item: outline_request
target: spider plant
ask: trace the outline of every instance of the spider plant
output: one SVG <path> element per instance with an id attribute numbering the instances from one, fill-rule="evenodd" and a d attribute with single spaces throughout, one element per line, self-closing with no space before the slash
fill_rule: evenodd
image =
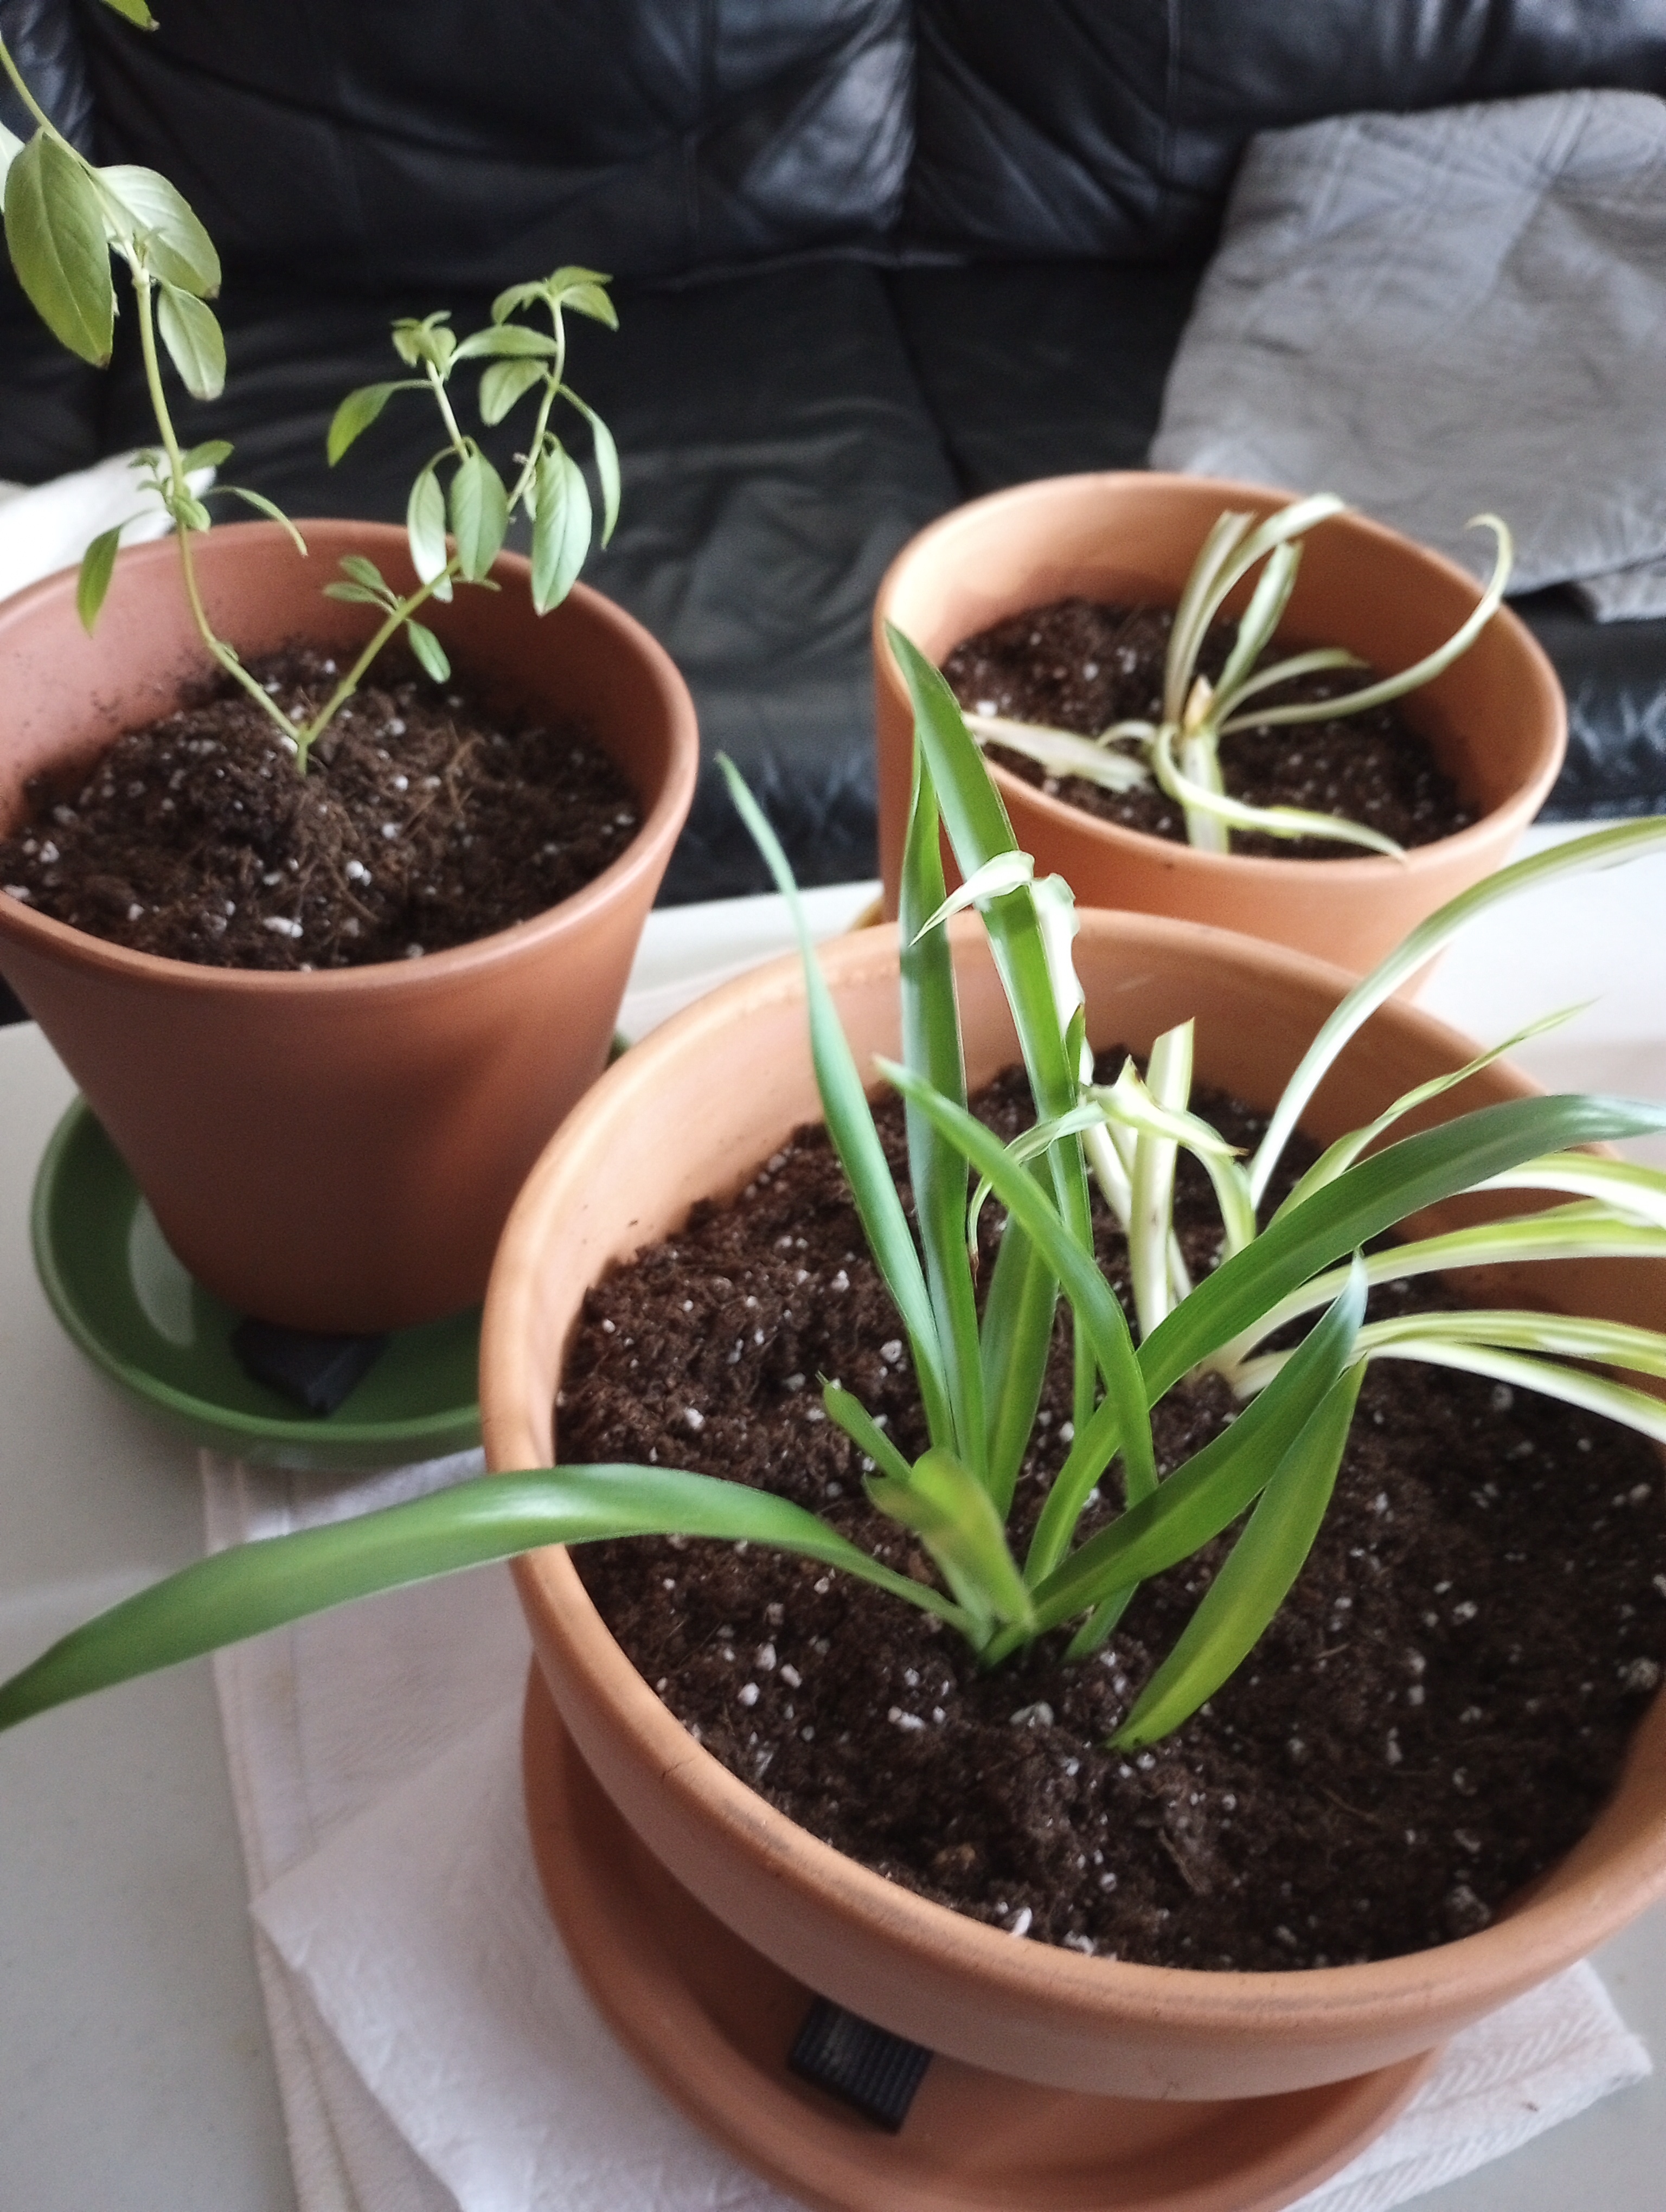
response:
<path id="1" fill-rule="evenodd" d="M 347 555 L 325 594 L 376 608 L 382 620 L 319 711 L 298 727 L 211 625 L 198 580 L 193 541 L 211 526 L 210 498 L 234 497 L 283 525 L 303 556 L 307 548 L 295 526 L 264 494 L 235 483 L 208 484 L 234 450 L 223 439 L 182 444 L 163 370 L 164 354 L 192 398 L 217 398 L 226 381 L 226 343 L 210 302 L 221 289 L 220 258 L 206 229 L 172 182 L 148 167 L 94 164 L 65 138 L 35 100 L 3 40 L 0 64 L 37 125 L 26 143 L 0 125 L 0 179 L 7 248 L 22 289 L 59 343 L 96 367 L 110 362 L 118 306 L 111 257 L 125 266 L 158 445 L 136 455 L 135 470 L 174 526 L 183 588 L 204 649 L 274 724 L 302 774 L 315 743 L 399 630 L 424 671 L 437 683 L 451 673 L 441 640 L 416 616 L 429 599 L 449 600 L 455 581 L 483 586 L 518 509 L 532 522 L 532 598 L 540 616 L 566 598 L 590 549 L 594 514 L 584 474 L 550 425 L 556 400 L 564 400 L 588 423 L 604 509 L 601 543 L 611 538 L 619 504 L 619 471 L 614 441 L 600 417 L 564 382 L 568 313 L 618 326 L 605 275 L 571 265 L 507 289 L 494 301 L 488 326 L 459 339 L 445 311 L 394 322 L 392 343 L 411 376 L 359 388 L 344 398 L 329 427 L 326 455 L 333 466 L 398 391 L 426 391 L 442 418 L 444 442 L 417 473 L 406 503 L 408 531 L 417 586 L 399 593 L 366 556 Z M 495 426 L 530 392 L 538 394 L 533 428 L 510 485 L 458 420 L 449 385 L 454 369 L 483 361 L 478 401 L 483 422 Z M 93 631 L 112 580 L 124 522 L 97 534 L 82 557 L 76 602 L 83 626 Z M 144 0 L 106 0 L 141 30 L 156 27 Z M 528 309 L 544 311 L 550 330 L 514 319 Z"/>
<path id="2" fill-rule="evenodd" d="M 892 1571 L 790 1501 L 685 1469 L 613 1464 L 559 1467 L 486 1479 L 353 1521 L 224 1551 L 128 1601 L 66 1638 L 0 1690 L 0 1726 L 87 1692 L 359 1595 L 550 1543 L 658 1532 L 746 1540 L 804 1554 L 939 1615 L 989 1665 L 1056 1631 L 1079 1659 L 1109 1636 L 1139 1585 L 1243 1521 L 1227 1558 L 1117 1732 L 1118 1745 L 1140 1746 L 1175 1728 L 1221 1684 L 1254 1645 L 1302 1567 L 1330 1498 L 1366 1361 L 1420 1357 L 1528 1384 L 1666 1439 L 1666 1405 L 1591 1365 L 1666 1375 L 1666 1337 L 1607 1322 L 1498 1310 L 1366 1321 L 1371 1284 L 1424 1270 L 1589 1254 L 1666 1257 L 1666 1176 L 1573 1149 L 1666 1127 L 1666 1107 L 1619 1099 L 1558 1096 L 1509 1100 L 1395 1139 L 1395 1122 L 1493 1055 L 1423 1085 L 1327 1151 L 1262 1226 L 1256 1211 L 1298 1116 L 1329 1066 L 1374 1009 L 1472 916 L 1535 882 L 1666 846 L 1666 821 L 1614 827 L 1519 864 L 1451 902 L 1340 1003 L 1295 1070 L 1253 1159 L 1243 1161 L 1189 1109 L 1190 1026 L 1158 1038 L 1146 1070 L 1097 1085 L 1072 950 L 1073 902 L 1057 878 L 1036 883 L 978 750 L 940 676 L 893 631 L 916 709 L 916 752 L 899 927 L 903 1059 L 877 1070 L 904 1098 L 913 1222 L 888 1169 L 865 1088 L 814 955 L 786 858 L 739 775 L 725 764 L 733 794 L 793 913 L 803 949 L 812 1054 L 826 1120 L 873 1254 L 908 1334 L 929 1444 L 912 1461 L 836 1379 L 824 1383 L 824 1408 L 861 1455 L 873 1505 L 916 1534 L 940 1577 L 923 1583 Z M 1034 1131 L 1005 1146 L 969 1111 L 946 918 L 967 905 L 979 910 L 1014 1019 L 1037 1113 Z M 1021 1559 L 1008 1536 L 1016 1480 L 1032 1433 L 1060 1297 L 1073 1327 L 1073 1437 Z M 1189 1460 L 1158 1479 L 1150 1407 L 1202 1369 L 1225 1373 L 1244 1401 L 1241 1414 Z M 1561 1191 L 1568 1204 L 1361 1255 L 1407 1215 L 1469 1190 Z M 1170 1218 L 1176 1156 L 1183 1146 L 1201 1159 L 1220 1201 L 1221 1261 L 1194 1285 L 1179 1261 Z M 1094 1258 L 1090 1175 L 1128 1232 L 1135 1289 L 1132 1324 Z M 1007 1218 L 980 1308 L 970 1231 L 991 1197 Z M 1121 1510 L 1084 1538 L 1081 1516 L 1102 1483 Z M 946 828 L 964 883 L 945 896 L 940 830 Z M 1270 1334 L 1313 1316 L 1293 1348 L 1267 1349 Z"/>
<path id="3" fill-rule="evenodd" d="M 1272 705 L 1256 704 L 1262 695 L 1297 678 L 1366 665 L 1341 647 L 1316 647 L 1259 667 L 1294 590 L 1308 531 L 1347 507 L 1332 494 L 1302 498 L 1258 523 L 1252 514 L 1228 510 L 1219 514 L 1198 554 L 1176 610 L 1166 654 L 1159 720 L 1121 720 L 1091 737 L 994 714 L 970 713 L 965 720 L 981 743 L 996 743 L 1033 761 L 1052 777 L 1076 776 L 1113 792 L 1128 791 L 1153 781 L 1183 811 L 1189 842 L 1197 849 L 1225 854 L 1232 830 L 1287 839 L 1319 837 L 1394 856 L 1403 849 L 1386 836 L 1343 817 L 1293 807 L 1251 805 L 1225 794 L 1219 764 L 1220 739 L 1239 731 L 1329 721 L 1388 704 L 1435 678 L 1468 648 L 1500 605 L 1514 557 L 1509 528 L 1494 514 L 1474 517 L 1468 526 L 1491 529 L 1497 543 L 1493 574 L 1471 614 L 1442 645 L 1402 672 L 1335 696 Z M 1197 671 L 1202 647 L 1229 594 L 1262 562 L 1225 666 L 1213 684 Z"/>

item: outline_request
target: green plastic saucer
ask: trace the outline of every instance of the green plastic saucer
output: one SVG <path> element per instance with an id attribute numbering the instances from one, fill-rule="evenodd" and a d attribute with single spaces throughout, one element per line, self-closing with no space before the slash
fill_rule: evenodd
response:
<path id="1" fill-rule="evenodd" d="M 31 1229 L 36 1268 L 54 1313 L 83 1354 L 134 1403 L 196 1443 L 251 1461 L 301 1470 L 342 1471 L 433 1458 L 478 1443 L 478 1308 L 398 1333 L 341 1407 L 325 1419 L 308 1414 L 246 1375 L 229 1346 L 240 1316 L 196 1283 L 174 1258 L 124 1163 L 84 1101 L 77 1099 L 60 1121 L 42 1158 L 33 1194 Z"/>

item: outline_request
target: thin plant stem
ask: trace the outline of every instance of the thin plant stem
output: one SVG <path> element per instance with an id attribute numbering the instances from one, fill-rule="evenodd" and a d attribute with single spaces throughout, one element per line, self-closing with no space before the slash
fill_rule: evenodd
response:
<path id="1" fill-rule="evenodd" d="M 177 509 L 191 495 L 188 477 L 166 398 L 155 340 L 151 278 L 146 270 L 136 267 L 131 270 L 147 383 L 155 422 L 169 462 L 176 537 L 185 593 L 198 630 L 211 655 L 263 708 L 290 744 L 299 748 L 299 739 L 293 726 L 257 679 L 244 667 L 234 651 L 216 637 L 201 599 L 191 549 L 192 530 Z M 297 752 L 304 769 L 304 756 Z"/>

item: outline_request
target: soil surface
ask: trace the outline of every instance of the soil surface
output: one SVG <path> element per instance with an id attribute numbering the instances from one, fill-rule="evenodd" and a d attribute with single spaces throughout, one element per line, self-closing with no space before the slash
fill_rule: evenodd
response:
<path id="1" fill-rule="evenodd" d="M 1383 1359 L 1370 1367 L 1330 1514 L 1284 1609 L 1235 1677 L 1175 1735 L 1133 1757 L 1105 1747 L 1223 1559 L 1231 1535 L 1141 1590 L 1102 1654 L 1066 1668 L 1061 1634 L 986 1674 L 953 1631 L 881 1592 L 811 1562 L 699 1540 L 649 1540 L 583 1547 L 579 1569 L 614 1633 L 673 1713 L 736 1775 L 812 1832 L 903 1886 L 1016 1934 L 1135 1960 L 1219 1969 L 1318 1966 L 1414 1952 L 1477 1929 L 1580 1836 L 1614 1785 L 1627 1740 L 1666 1662 L 1666 1524 L 1659 1458 L 1634 1434 L 1554 1402 L 1438 1369 Z M 698 1206 L 683 1233 L 614 1272 L 590 1293 L 557 1407 L 563 1460 L 640 1460 L 733 1477 L 792 1497 L 891 1565 L 928 1580 L 933 1570 L 903 1531 L 866 1505 L 857 1453 L 820 1407 L 818 1376 L 840 1378 L 913 1455 L 926 1443 L 902 1327 L 867 1255 L 842 1171 L 820 1127 L 802 1129 L 733 1202 Z M 1062 1327 L 1012 1521 L 1018 1555 L 1070 1436 L 1068 1358 Z M 1164 1472 L 1219 1431 L 1232 1405 L 1219 1380 L 1156 1409 L 1158 1464 Z M 1183 1155 L 1177 1220 L 1194 1276 L 1213 1264 L 1219 1224 L 1202 1173 Z M 1010 1073 L 976 1103 L 1005 1138 L 1031 1118 L 1022 1077 Z M 1207 1093 L 1196 1102 L 1237 1145 L 1256 1141 L 1259 1117 Z M 1375 1313 L 1455 1302 L 1424 1283 L 1374 1295 Z M 1123 1242 L 1101 1212 L 1100 1261 L 1128 1304 Z M 906 1195 L 900 1112 L 883 1107 L 880 1128 Z M 987 1284 L 1000 1212 L 991 1204 L 982 1223 Z M 1270 1205 L 1312 1155 L 1294 1148 Z"/>
<path id="2" fill-rule="evenodd" d="M 637 797 L 611 759 L 575 724 L 544 725 L 485 710 L 455 681 L 441 688 L 385 659 L 318 741 L 304 778 L 270 718 L 228 678 L 163 720 L 121 737 L 92 767 L 67 781 L 36 779 L 29 823 L 0 843 L 0 890 L 58 920 L 135 950 L 202 964 L 258 969 L 337 969 L 411 957 L 465 944 L 534 916 L 584 887 L 623 853 L 641 824 Z M 336 662 L 300 648 L 254 665 L 254 672 L 293 721 L 308 718 L 335 689 Z"/>
<path id="3" fill-rule="evenodd" d="M 964 709 L 1031 721 L 1091 737 L 1118 720 L 1159 720 L 1171 609 L 1107 606 L 1074 597 L 1025 611 L 957 644 L 944 663 L 944 673 Z M 1220 769 L 1227 795 L 1257 806 L 1284 805 L 1347 817 L 1412 848 L 1454 834 L 1476 819 L 1421 736 L 1390 706 L 1310 725 L 1252 727 L 1221 739 Z M 1187 842 L 1183 813 L 1154 783 L 1128 793 L 1111 793 L 1081 777 L 1050 778 L 1037 763 L 994 744 L 988 749 L 1004 768 L 1044 791 L 1101 818 L 1179 842 Z M 1363 848 L 1328 839 L 1287 839 L 1232 831 L 1231 851 L 1273 858 L 1360 859 Z M 1266 707 L 1336 697 L 1375 680 L 1369 671 L 1344 669 L 1298 678 L 1259 696 Z M 1197 665 L 1211 680 L 1218 677 L 1237 635 L 1236 623 L 1219 622 L 1209 629 Z"/>

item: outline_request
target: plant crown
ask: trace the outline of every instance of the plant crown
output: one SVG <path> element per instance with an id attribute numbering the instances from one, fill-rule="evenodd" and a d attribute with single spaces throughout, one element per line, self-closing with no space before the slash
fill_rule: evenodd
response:
<path id="1" fill-rule="evenodd" d="M 1497 515 L 1477 515 L 1468 526 L 1490 528 L 1497 542 L 1493 574 L 1472 612 L 1444 643 L 1402 672 L 1338 696 L 1268 706 L 1249 704 L 1264 692 L 1299 676 L 1365 665 L 1344 647 L 1316 647 L 1258 668 L 1294 590 L 1308 531 L 1347 507 L 1332 494 L 1317 494 L 1294 501 L 1259 522 L 1250 512 L 1224 511 L 1207 535 L 1180 597 L 1168 643 L 1160 719 L 1116 720 L 1092 737 L 994 714 L 968 713 L 965 721 L 982 744 L 995 743 L 1032 760 L 1051 777 L 1077 776 L 1110 791 L 1127 791 L 1155 781 L 1183 811 L 1189 842 L 1197 849 L 1225 854 L 1232 829 L 1287 839 L 1321 837 L 1399 858 L 1402 849 L 1392 839 L 1346 817 L 1287 806 L 1260 807 L 1229 797 L 1224 789 L 1219 763 L 1219 739 L 1237 731 L 1328 721 L 1384 705 L 1432 681 L 1468 649 L 1500 605 L 1513 562 L 1511 533 Z M 1206 636 L 1227 598 L 1260 562 L 1265 564 L 1241 617 L 1226 663 L 1213 684 L 1196 669 Z"/>
<path id="2" fill-rule="evenodd" d="M 407 501 L 407 527 L 417 588 L 402 596 L 366 556 L 345 556 L 326 595 L 377 609 L 382 618 L 356 660 L 312 719 L 296 727 L 212 626 L 196 577 L 192 538 L 211 526 L 210 499 L 233 497 L 282 524 L 304 556 L 301 533 L 268 497 L 246 486 L 205 482 L 234 452 L 222 438 L 182 447 L 173 421 L 157 340 L 192 398 L 211 401 L 224 388 L 225 340 L 208 301 L 220 292 L 221 262 L 208 233 L 175 187 L 156 171 L 132 165 L 94 166 L 60 134 L 34 100 L 2 40 L 0 63 L 38 125 L 27 144 L 0 125 L 0 175 L 7 245 L 21 287 L 48 327 L 67 349 L 99 368 L 110 362 L 118 303 L 110 257 L 125 264 L 134 300 L 146 382 L 161 446 L 139 453 L 134 465 L 174 526 L 187 603 L 206 649 L 274 722 L 303 774 L 313 746 L 400 629 L 422 668 L 437 683 L 451 673 L 441 641 L 416 615 L 430 599 L 448 602 L 457 581 L 496 589 L 489 574 L 517 512 L 532 522 L 532 598 L 540 616 L 564 600 L 587 558 L 595 526 L 585 474 L 550 425 L 556 400 L 563 399 L 588 423 L 603 507 L 601 544 L 611 538 L 621 496 L 617 447 L 605 422 L 564 380 L 568 313 L 618 327 L 605 275 L 574 266 L 507 289 L 494 301 L 489 325 L 459 339 L 445 310 L 393 323 L 392 347 L 412 375 L 356 389 L 340 404 L 329 428 L 326 453 L 333 466 L 398 391 L 427 391 L 441 415 L 445 441 L 418 471 Z M 458 421 L 449 386 L 456 368 L 483 361 L 477 401 L 484 423 L 495 427 L 528 394 L 538 394 L 532 432 L 511 485 Z M 95 536 L 82 559 L 76 603 L 83 625 L 92 632 L 112 580 L 121 532 L 131 518 Z M 106 0 L 141 29 L 155 28 L 143 0 Z M 550 331 L 515 319 L 530 310 L 548 317 Z"/>
<path id="3" fill-rule="evenodd" d="M 897 632 L 891 635 L 917 716 L 915 776 L 901 890 L 902 1060 L 879 1068 L 904 1099 L 914 1222 L 904 1212 L 779 843 L 732 764 L 724 763 L 735 799 L 793 914 L 803 951 L 812 1053 L 824 1109 L 872 1251 L 906 1328 L 929 1445 L 912 1462 L 836 1379 L 824 1382 L 824 1406 L 861 1455 L 872 1504 L 917 1537 L 941 1579 L 925 1584 L 890 1569 L 793 1503 L 734 1483 L 664 1466 L 568 1466 L 496 1477 L 325 1528 L 236 1547 L 198 1564 L 75 1632 L 0 1690 L 0 1726 L 88 1691 L 369 1592 L 550 1543 L 656 1533 L 727 1538 L 795 1552 L 872 1583 L 952 1625 L 988 1665 L 1058 1629 L 1078 1659 L 1107 1638 L 1140 1585 L 1243 1522 L 1230 1553 L 1116 1734 L 1117 1745 L 1141 1746 L 1177 1727 L 1251 1650 L 1303 1565 L 1330 1498 L 1366 1361 L 1403 1357 L 1455 1366 L 1571 1401 L 1666 1441 L 1666 1403 L 1605 1370 L 1666 1376 L 1666 1336 L 1608 1322 L 1498 1309 L 1365 1320 L 1370 1285 L 1436 1269 L 1596 1255 L 1666 1258 L 1666 1175 L 1574 1148 L 1666 1127 L 1666 1106 L 1582 1096 L 1512 1098 L 1393 1139 L 1397 1121 L 1486 1066 L 1506 1044 L 1414 1090 L 1325 1152 L 1263 1224 L 1256 1212 L 1296 1121 L 1332 1062 L 1371 1013 L 1470 918 L 1534 883 L 1666 847 L 1666 820 L 1611 827 L 1515 865 L 1449 902 L 1339 1003 L 1292 1076 L 1253 1159 L 1241 1160 L 1189 1107 L 1191 1024 L 1157 1038 L 1143 1078 L 1130 1062 L 1110 1085 L 1097 1083 L 1073 953 L 1074 902 L 1059 878 L 1036 882 L 977 747 L 940 675 Z M 969 905 L 980 912 L 1016 1027 L 1037 1111 L 1034 1130 L 1005 1146 L 969 1112 L 947 918 Z M 1029 1448 L 1061 1297 L 1073 1327 L 1073 1435 L 1021 1559 L 1007 1536 L 1016 1481 Z M 1184 1376 L 1215 1369 L 1244 1401 L 1238 1418 L 1180 1466 L 1158 1468 L 1150 1408 Z M 1175 1166 L 1182 1146 L 1202 1162 L 1220 1204 L 1220 1264 L 1192 1285 L 1171 1228 Z M 1566 1203 L 1363 1253 L 1408 1215 L 1467 1191 L 1560 1193 Z M 1131 1323 L 1094 1258 L 1089 1174 L 1128 1235 L 1134 1312 Z M 977 1212 L 992 1195 L 1007 1216 L 980 1313 L 970 1249 Z M 1101 1485 L 1120 1510 L 1084 1540 L 1080 1516 Z M 964 884 L 946 896 L 939 833 L 946 829 Z M 1273 1334 L 1316 1314 L 1294 1349 L 1268 1350 Z"/>

